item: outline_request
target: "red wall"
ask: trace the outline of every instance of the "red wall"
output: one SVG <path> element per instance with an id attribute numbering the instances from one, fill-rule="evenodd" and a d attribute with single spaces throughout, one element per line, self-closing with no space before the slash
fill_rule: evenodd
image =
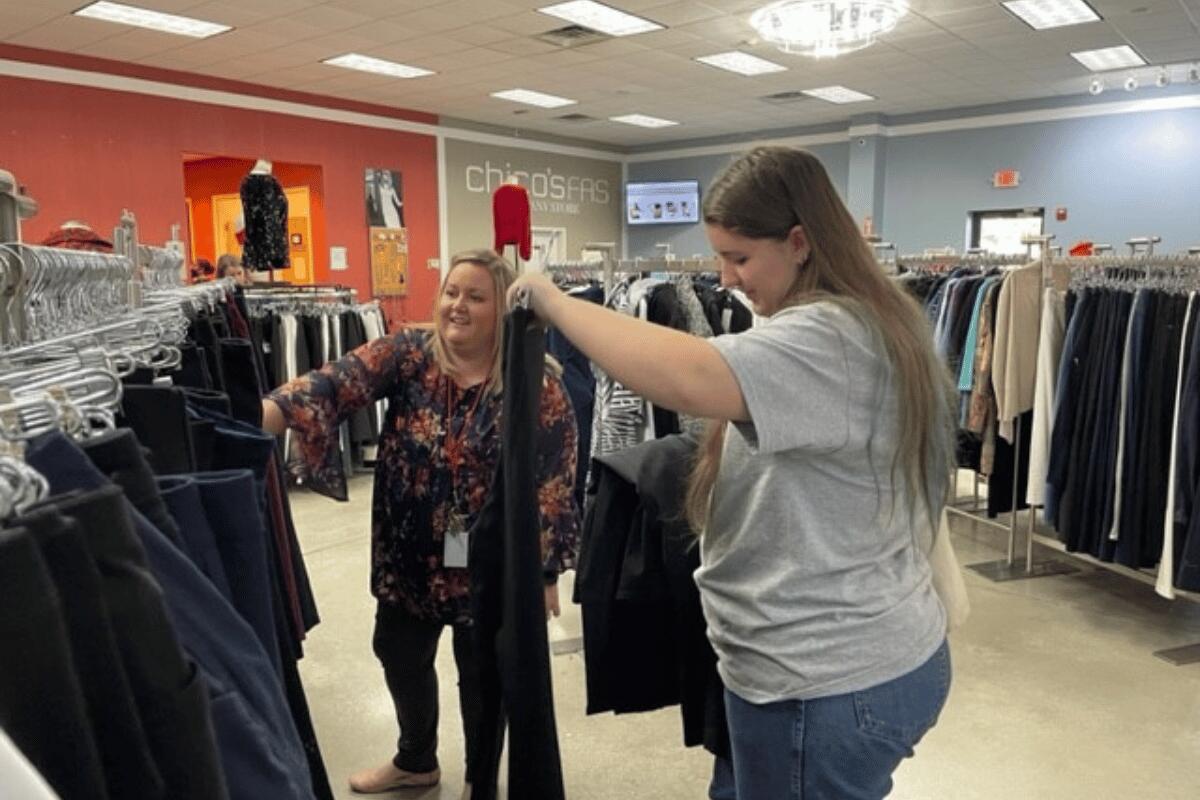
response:
<path id="1" fill-rule="evenodd" d="M 207 258 L 215 265 L 217 258 L 223 254 L 215 251 L 211 196 L 219 194 L 234 194 L 239 191 L 241 180 L 255 164 L 252 159 L 208 158 L 189 162 L 183 165 L 185 196 L 192 201 L 193 212 L 192 216 L 196 226 L 191 232 L 197 258 Z M 310 190 L 312 239 L 313 260 L 327 270 L 329 260 L 324 203 L 323 174 L 322 167 L 274 162 L 272 172 L 284 189 L 306 185 Z M 280 279 L 287 279 L 287 272 L 283 271 Z M 332 275 L 336 278 L 337 273 L 322 273 Z"/>
<path id="2" fill-rule="evenodd" d="M 10 170 L 40 204 L 40 214 L 23 224 L 23 239 L 35 243 L 67 219 L 83 219 L 108 237 L 123 208 L 137 214 L 140 241 L 157 244 L 168 239 L 172 223 L 186 224 L 183 154 L 213 154 L 320 166 L 324 178 L 325 237 L 322 243 L 314 223 L 316 281 L 349 284 L 366 297 L 370 293 L 363 169 L 377 166 L 399 170 L 403 177 L 406 222 L 410 232 L 410 297 L 385 304 L 390 318 L 401 321 L 429 319 L 439 273 L 426 268 L 426 260 L 437 256 L 439 236 L 435 137 L 44 81 L 0 77 L 0 168 Z M 328 246 L 346 246 L 350 270 L 330 273 Z"/>

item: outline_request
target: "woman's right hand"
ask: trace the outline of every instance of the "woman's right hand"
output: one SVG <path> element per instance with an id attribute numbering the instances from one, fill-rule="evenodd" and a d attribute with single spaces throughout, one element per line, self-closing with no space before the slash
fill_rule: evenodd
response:
<path id="1" fill-rule="evenodd" d="M 518 302 L 523 296 L 528 298 L 528 305 L 543 322 L 554 324 L 554 307 L 565 295 L 551 279 L 541 273 L 527 273 L 520 276 L 509 289 L 507 300 L 509 308 L 515 308 Z"/>
<path id="2" fill-rule="evenodd" d="M 277 435 L 284 433 L 287 428 L 286 421 L 282 412 L 278 405 L 272 400 L 266 397 L 262 401 L 262 426 L 265 432 Z"/>

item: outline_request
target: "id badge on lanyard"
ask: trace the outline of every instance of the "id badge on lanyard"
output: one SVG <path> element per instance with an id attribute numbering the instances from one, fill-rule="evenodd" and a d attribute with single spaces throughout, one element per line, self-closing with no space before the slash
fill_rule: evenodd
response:
<path id="1" fill-rule="evenodd" d="M 480 401 L 477 397 L 476 404 L 464 419 L 461 436 L 456 439 L 452 434 L 452 428 L 454 405 L 452 399 L 452 389 L 448 385 L 447 392 L 448 396 L 447 411 L 445 422 L 446 431 L 443 446 L 447 466 L 451 473 L 451 510 L 448 518 L 444 539 L 443 566 L 447 568 L 468 569 L 469 543 L 469 533 L 466 522 L 466 518 L 461 512 L 462 506 L 459 495 L 459 473 L 465 462 L 465 439 L 471 428 L 471 423 Z"/>

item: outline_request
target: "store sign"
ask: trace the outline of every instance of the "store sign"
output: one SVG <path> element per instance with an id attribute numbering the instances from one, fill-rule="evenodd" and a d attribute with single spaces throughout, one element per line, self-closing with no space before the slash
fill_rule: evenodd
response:
<path id="1" fill-rule="evenodd" d="M 492 245 L 495 240 L 493 225 L 493 196 L 498 188 L 514 179 L 528 194 L 532 227 L 559 230 L 561 259 L 577 259 L 586 245 L 592 242 L 619 242 L 622 230 L 622 171 L 620 162 L 537 149 L 500 146 L 447 138 L 444 149 L 447 254 Z"/>
<path id="2" fill-rule="evenodd" d="M 567 174 L 556 174 L 553 168 L 529 170 L 514 167 L 511 162 L 497 163 L 485 159 L 482 163 L 468 164 L 463 171 L 467 192 L 490 194 L 513 177 L 529 192 L 531 211 L 548 213 L 578 215 L 590 205 L 608 206 L 612 198 L 612 187 L 607 179 Z"/>
<path id="3" fill-rule="evenodd" d="M 997 170 L 993 176 L 993 188 L 1017 188 L 1020 183 L 1020 174 L 1018 170 L 1009 169 L 1007 170 Z"/>

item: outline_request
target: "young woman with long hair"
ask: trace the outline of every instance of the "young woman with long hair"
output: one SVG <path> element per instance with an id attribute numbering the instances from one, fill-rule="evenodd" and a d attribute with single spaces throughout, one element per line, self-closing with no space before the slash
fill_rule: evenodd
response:
<path id="1" fill-rule="evenodd" d="M 946 700 L 951 678 L 945 612 L 935 592 L 928 555 L 947 489 L 953 455 L 952 389 L 920 308 L 882 272 L 819 161 L 808 152 L 761 146 L 734 162 L 709 190 L 702 209 L 707 235 L 721 262 L 722 282 L 743 291 L 767 323 L 746 333 L 704 340 L 569 298 L 540 276 L 522 277 L 509 292 L 527 294 L 536 312 L 617 380 L 658 406 L 713 420 L 692 477 L 688 507 L 700 538 L 701 566 L 695 575 L 726 692 L 738 800 L 877 800 L 890 792 L 892 772 L 935 722 Z"/>

